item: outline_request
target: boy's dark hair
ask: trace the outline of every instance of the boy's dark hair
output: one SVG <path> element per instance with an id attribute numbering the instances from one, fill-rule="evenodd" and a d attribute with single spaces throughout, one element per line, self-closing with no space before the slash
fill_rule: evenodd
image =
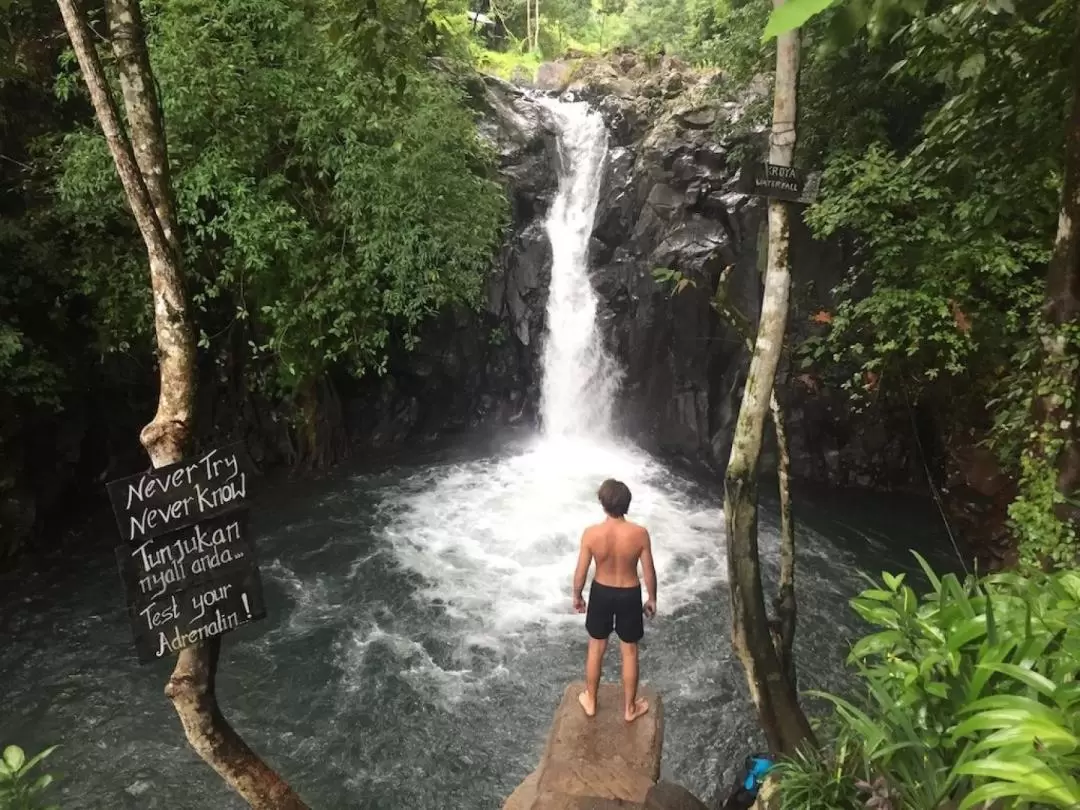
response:
<path id="1" fill-rule="evenodd" d="M 624 517 L 628 511 L 632 497 L 629 488 L 623 483 L 614 479 L 608 479 L 603 482 L 598 491 L 598 499 L 606 514 L 613 517 Z"/>

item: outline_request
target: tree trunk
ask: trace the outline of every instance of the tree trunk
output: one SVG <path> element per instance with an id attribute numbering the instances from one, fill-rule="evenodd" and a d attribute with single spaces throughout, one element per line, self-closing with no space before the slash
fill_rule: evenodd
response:
<path id="1" fill-rule="evenodd" d="M 790 478 L 790 459 L 785 420 L 774 389 L 770 398 L 770 404 L 777 444 L 778 460 L 777 470 L 781 517 L 780 540 L 781 569 L 778 592 L 773 604 L 776 616 L 773 638 L 781 669 L 792 688 L 797 690 L 797 681 L 793 647 L 797 616 L 797 605 L 794 585 L 795 577 L 795 545 L 789 482 Z"/>
<path id="2" fill-rule="evenodd" d="M 1064 500 L 1056 506 L 1057 516 L 1076 530 L 1080 515 L 1076 500 L 1080 484 L 1080 433 L 1077 426 L 1076 394 L 1080 383 L 1080 359 L 1078 325 L 1080 321 L 1080 23 L 1076 37 L 1077 51 L 1071 109 L 1066 136 L 1063 191 L 1058 227 L 1048 273 L 1044 314 L 1047 330 L 1043 340 L 1042 395 L 1035 399 L 1034 416 L 1042 428 L 1031 451 L 1037 456 L 1046 458 L 1053 464 L 1057 490 Z M 1074 549 L 1074 560 L 1060 559 L 1052 562 L 1060 566 L 1076 562 Z"/>
<path id="3" fill-rule="evenodd" d="M 106 0 L 105 6 L 112 49 L 117 61 L 127 121 L 136 162 L 144 180 L 152 204 L 166 240 L 174 252 L 177 262 L 181 264 L 178 229 L 170 180 L 163 116 L 155 86 L 145 41 L 145 34 L 138 0 Z"/>
<path id="4" fill-rule="evenodd" d="M 253 752 L 222 715 L 215 696 L 215 680 L 220 644 L 220 636 L 203 644 L 183 649 L 166 688 L 166 693 L 174 703 L 190 745 L 214 770 L 256 810 L 308 810 L 307 806 L 282 778 Z"/>
<path id="5" fill-rule="evenodd" d="M 110 26 L 121 38 L 115 45 L 134 147 L 127 139 L 85 19 L 73 0 L 57 0 L 60 10 L 115 165 L 147 250 L 151 274 L 160 383 L 158 407 L 154 418 L 139 435 L 155 468 L 182 460 L 189 441 L 193 423 L 195 342 L 187 310 L 160 113 L 137 5 L 129 0 L 109 0 Z M 262 810 L 307 810 L 295 793 L 243 743 L 221 714 L 213 694 L 220 639 L 182 650 L 166 690 L 180 717 L 190 744 L 252 807 Z"/>
<path id="6" fill-rule="evenodd" d="M 772 640 L 764 598 L 757 542 L 757 476 L 763 432 L 785 335 L 790 287 L 788 204 L 772 199 L 769 203 L 769 249 L 760 322 L 725 478 L 725 512 L 727 527 L 729 576 L 733 619 L 733 644 L 745 669 L 749 688 L 772 753 L 792 755 L 803 741 L 814 739 L 807 719 L 800 706 L 794 686 L 787 677 Z M 770 162 L 790 166 L 795 142 L 796 84 L 798 65 L 798 32 L 790 32 L 778 37 L 777 63 Z M 782 5 L 783 0 L 773 0 L 776 6 Z"/>
<path id="7" fill-rule="evenodd" d="M 797 605 L 794 587 L 795 567 L 795 545 L 789 482 L 790 478 L 790 456 L 784 416 L 774 386 L 769 401 L 778 452 L 778 484 L 781 518 L 780 536 L 781 570 L 778 594 L 773 602 L 776 618 L 770 625 L 781 668 L 792 685 L 797 685 L 793 648 L 797 614 Z M 714 308 L 741 336 L 750 356 L 754 351 L 754 337 L 750 321 L 730 301 L 727 291 L 727 284 L 732 267 L 728 265 L 721 273 L 712 302 Z"/>

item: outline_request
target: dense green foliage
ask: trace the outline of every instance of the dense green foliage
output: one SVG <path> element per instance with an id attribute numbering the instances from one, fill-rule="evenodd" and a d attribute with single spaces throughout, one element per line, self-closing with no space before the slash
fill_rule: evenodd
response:
<path id="1" fill-rule="evenodd" d="M 453 74 L 429 70 L 423 62 L 435 46 L 413 2 L 383 3 L 374 20 L 330 1 L 295 4 L 238 0 L 212 6 L 193 2 L 146 4 L 151 55 L 161 89 L 180 221 L 202 345 L 213 350 L 215 340 L 237 341 L 230 331 L 239 329 L 257 363 L 252 382 L 292 390 L 338 362 L 357 375 L 380 367 L 391 339 L 409 342 L 423 319 L 452 301 L 477 302 L 504 216 L 504 194 L 485 169 L 487 160 Z M 134 236 L 117 247 L 116 230 L 132 228 L 102 137 L 89 127 L 66 137 L 59 156 L 58 199 L 64 217 L 86 233 L 77 261 L 81 271 L 96 278 L 113 277 L 115 308 L 101 312 L 98 322 L 110 346 L 145 339 L 148 308 L 142 257 Z M 62 76 L 60 92 L 71 92 L 75 79 Z"/>
<path id="2" fill-rule="evenodd" d="M 780 798 L 785 810 L 878 808 L 912 810 L 1080 806 L 1080 690 L 1078 680 L 1080 577 L 1076 574 L 1077 529 L 1054 512 L 1069 496 L 1060 489 L 1056 464 L 1076 408 L 1078 337 L 1076 325 L 1054 326 L 1043 315 L 1063 183 L 1067 115 L 1076 82 L 1076 4 L 1054 0 L 926 3 L 897 0 L 792 0 L 773 17 L 766 37 L 805 22 L 797 163 L 825 170 L 821 198 L 804 216 L 814 233 L 840 241 L 851 258 L 847 276 L 836 289 L 816 292 L 816 331 L 796 356 L 803 370 L 847 390 L 856 404 L 897 398 L 901 403 L 931 403 L 945 435 L 974 427 L 1020 485 L 1009 513 L 1023 561 L 1047 567 L 980 578 L 938 577 L 922 563 L 933 588 L 921 598 L 898 576 L 888 575 L 853 601 L 853 608 L 876 629 L 854 646 L 849 660 L 861 688 L 853 699 L 821 694 L 835 709 L 818 736 L 826 745 L 779 764 Z M 743 82 L 766 67 L 760 45 L 742 32 L 714 51 L 714 60 Z M 1037 404 L 1055 394 L 1064 423 L 1047 431 Z M 1045 347 L 1065 342 L 1065 369 L 1054 368 Z M 683 282 L 663 272 L 662 279 L 677 287 Z"/>
<path id="3" fill-rule="evenodd" d="M 381 372 L 390 352 L 412 348 L 425 319 L 450 306 L 479 304 L 509 208 L 488 147 L 479 139 L 467 93 L 470 42 L 464 0 L 384 0 L 358 7 L 327 0 L 300 3 L 159 3 L 143 3 L 151 59 L 163 104 L 188 284 L 201 346 L 199 372 L 209 401 L 227 391 L 233 414 L 258 408 L 311 424 L 327 378 Z M 38 520 L 30 492 L 55 493 L 76 475 L 84 482 L 135 444 L 139 425 L 152 413 L 155 385 L 146 257 L 53 4 L 14 0 L 0 7 L 0 245 L 5 265 L 0 284 L 0 537 L 21 536 Z M 103 35 L 99 50 L 108 72 L 113 72 L 112 51 Z M 106 31 L 100 10 L 90 9 L 96 29 Z M 0 559 L 11 549 L 0 540 Z"/>
<path id="4" fill-rule="evenodd" d="M 56 746 L 48 748 L 28 759 L 21 747 L 10 745 L 4 748 L 0 762 L 0 810 L 57 810 L 58 805 L 47 803 L 46 791 L 55 782 L 55 777 L 50 773 L 37 774 L 33 772 L 42 762 L 56 750 Z"/>
<path id="5" fill-rule="evenodd" d="M 1047 269 L 1057 224 L 1063 172 L 1065 122 L 1074 84 L 1075 7 L 1065 0 L 1035 0 L 1022 4 L 1003 2 L 904 3 L 897 0 L 799 1 L 772 16 L 772 32 L 811 19 L 803 35 L 798 164 L 824 170 L 821 198 L 804 216 L 816 236 L 839 240 L 851 258 L 847 276 L 835 289 L 817 291 L 818 327 L 796 357 L 803 370 L 849 392 L 856 404 L 895 400 L 902 409 L 927 402 L 940 417 L 941 443 L 970 429 L 996 451 L 1005 471 L 1020 483 L 1020 494 L 1010 509 L 1011 527 L 1026 562 L 1061 565 L 1075 559 L 1078 549 L 1076 529 L 1055 513 L 1067 496 L 1058 490 L 1055 461 L 1063 440 L 1038 421 L 1035 397 L 1057 394 L 1065 414 L 1075 410 L 1075 387 L 1078 343 L 1075 328 L 1052 328 L 1043 317 Z M 713 21 L 711 39 L 689 35 L 681 53 L 720 65 L 738 82 L 770 68 L 760 37 L 767 4 L 750 4 Z M 1060 339 L 1070 346 L 1065 370 L 1047 367 L 1044 346 Z M 766 124 L 769 110 L 762 107 L 744 125 Z"/>
<path id="6" fill-rule="evenodd" d="M 464 1 L 383 0 L 360 9 L 330 0 L 306 2 L 143 3 L 151 59 L 162 98 L 187 278 L 200 344 L 200 373 L 209 399 L 228 396 L 232 412 L 251 411 L 244 397 L 304 424 L 295 453 L 312 458 L 313 424 L 328 374 L 358 376 L 383 370 L 390 351 L 412 348 L 425 319 L 451 305 L 478 305 L 509 208 L 488 147 L 479 139 L 465 89 L 471 67 Z M 0 282 L 0 537 L 20 537 L 38 520 L 29 491 L 56 493 L 74 474 L 86 481 L 131 444 L 153 408 L 154 368 L 146 256 L 53 4 L 15 0 L 0 10 L 0 244 L 5 266 Z M 103 36 L 99 52 L 111 72 L 112 52 Z M 0 541 L 0 559 L 11 550 Z"/>
<path id="7" fill-rule="evenodd" d="M 760 42 L 759 34 L 768 14 L 768 6 L 749 0 L 580 0 L 540 0 L 539 52 L 532 48 L 527 35 L 529 22 L 525 0 L 506 0 L 488 4 L 487 13 L 498 19 L 507 34 L 497 50 L 475 49 L 481 64 L 509 76 L 516 67 L 533 73 L 541 60 L 557 58 L 567 53 L 594 54 L 616 47 L 630 48 L 649 54 L 664 52 L 701 64 L 745 58 L 748 53 L 763 55 L 767 50 Z"/>
<path id="8" fill-rule="evenodd" d="M 887 575 L 851 602 L 854 609 L 877 630 L 854 645 L 849 658 L 863 689 L 854 701 L 826 694 L 836 708 L 833 748 L 782 764 L 780 774 L 784 810 L 863 807 L 870 792 L 882 800 L 877 806 L 901 810 L 936 810 L 951 801 L 963 810 L 997 799 L 999 808 L 1044 807 L 1074 808 L 1080 801 L 1080 624 L 1080 575 L 1072 570 L 1026 577 L 1013 573 L 961 580 L 951 573 L 940 578 L 920 559 L 933 587 L 920 598 L 901 576 Z"/>
<path id="9" fill-rule="evenodd" d="M 825 166 L 824 198 L 808 212 L 808 222 L 820 236 L 847 235 L 857 258 L 848 279 L 836 291 L 839 301 L 827 332 L 809 346 L 807 365 L 830 369 L 854 393 L 867 393 L 881 386 L 914 400 L 924 395 L 953 398 L 958 419 L 978 422 L 987 402 L 994 419 L 990 440 L 1007 469 L 1022 481 L 1022 493 L 1011 513 L 1022 551 L 1030 561 L 1068 562 L 1076 555 L 1075 532 L 1053 516 L 1055 472 L 1051 463 L 1023 451 L 1030 441 L 1032 398 L 1048 378 L 1040 368 L 1040 345 L 1048 329 L 1040 315 L 1061 187 L 1065 115 L 1073 81 L 1074 14 L 1070 3 L 1036 0 L 1009 14 L 980 13 L 970 4 L 955 4 L 904 22 L 876 47 L 863 40 L 814 52 L 803 80 L 812 128 L 810 146 Z M 842 80 L 855 103 L 843 105 L 844 127 L 837 129 L 814 119 L 816 109 L 837 115 L 831 91 Z M 841 10 L 821 22 L 826 28 L 851 15 Z"/>

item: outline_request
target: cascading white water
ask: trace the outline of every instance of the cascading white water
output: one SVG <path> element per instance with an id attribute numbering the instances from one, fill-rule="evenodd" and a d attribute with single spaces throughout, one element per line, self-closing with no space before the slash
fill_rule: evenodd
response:
<path id="1" fill-rule="evenodd" d="M 558 191 L 545 224 L 552 248 L 552 263 L 547 312 L 547 333 L 543 359 L 543 381 L 541 407 L 543 429 L 550 437 L 586 436 L 606 433 L 610 425 L 613 399 L 619 385 L 620 371 L 604 350 L 596 325 L 598 300 L 588 274 L 589 244 L 597 206 L 607 148 L 607 131 L 602 117 L 585 103 L 567 103 L 546 99 L 542 102 L 551 114 L 560 130 L 559 146 L 562 168 Z"/>
<path id="2" fill-rule="evenodd" d="M 424 577 L 420 592 L 461 624 L 463 644 L 508 651 L 528 626 L 552 629 L 582 622 L 571 610 L 570 585 L 583 527 L 603 518 L 595 496 L 600 482 L 611 476 L 625 481 L 632 491 L 631 517 L 647 525 L 655 539 L 654 552 L 661 584 L 660 608 L 668 613 L 691 603 L 726 574 L 719 539 L 724 529 L 719 508 L 690 494 L 697 489 L 645 453 L 610 435 L 612 405 L 620 380 L 620 370 L 604 350 L 597 326 L 598 300 L 588 274 L 588 249 L 602 177 L 608 137 L 601 117 L 585 104 L 542 100 L 558 130 L 562 175 L 546 224 L 553 255 L 541 404 L 543 432 L 523 451 L 463 463 L 425 468 L 384 495 L 383 507 L 389 519 L 384 532 L 400 564 Z"/>

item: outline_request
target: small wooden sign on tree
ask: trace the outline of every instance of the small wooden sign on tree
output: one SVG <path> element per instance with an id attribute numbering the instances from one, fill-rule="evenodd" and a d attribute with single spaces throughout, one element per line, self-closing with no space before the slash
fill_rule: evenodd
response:
<path id="1" fill-rule="evenodd" d="M 790 167 L 769 163 L 755 164 L 753 172 L 748 172 L 740 185 L 740 190 L 747 194 L 802 203 L 811 203 L 817 198 L 821 177 L 820 172 L 810 172 Z"/>

